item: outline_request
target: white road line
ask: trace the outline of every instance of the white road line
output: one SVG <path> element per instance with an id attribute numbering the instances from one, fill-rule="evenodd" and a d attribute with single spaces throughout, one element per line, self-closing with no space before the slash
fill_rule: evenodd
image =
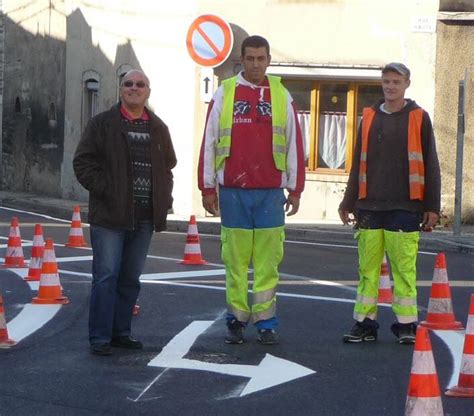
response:
<path id="1" fill-rule="evenodd" d="M 71 223 L 71 221 L 67 220 L 60 219 L 55 217 L 47 216 L 49 215 L 40 214 L 28 211 L 11 208 L 6 208 L 8 207 L 1 206 L 0 208 L 6 210 L 15 212 L 19 212 L 36 216 L 47 219 L 55 220 L 55 221 Z"/>
<path id="2" fill-rule="evenodd" d="M 24 279 L 28 274 L 28 267 L 24 267 L 26 268 L 10 268 L 6 269 L 9 270 Z"/>
<path id="3" fill-rule="evenodd" d="M 320 243 L 315 242 L 301 241 L 285 240 L 285 243 L 296 244 L 308 245 L 313 246 L 332 247 L 358 249 L 357 245 L 344 245 L 340 244 Z M 422 254 L 434 256 L 438 254 L 438 253 L 427 252 L 423 251 L 418 251 L 418 254 Z"/>
<path id="4" fill-rule="evenodd" d="M 331 286 L 335 287 L 352 292 L 356 292 L 358 290 L 355 288 L 350 286 L 344 282 L 344 283 L 339 282 L 331 280 L 326 280 L 314 279 L 302 276 L 291 274 L 283 273 L 279 273 L 280 277 L 300 280 L 307 281 L 311 283 L 318 284 L 324 286 Z"/>
<path id="5" fill-rule="evenodd" d="M 163 371 L 144 389 L 136 399 L 133 399 L 129 397 L 127 397 L 127 399 L 132 401 L 135 402 L 141 401 L 141 397 L 154 385 L 154 383 L 158 381 L 170 368 L 165 368 L 164 371 Z M 159 396 L 155 397 L 146 399 L 147 400 L 151 400 L 159 398 L 161 398 L 161 396 Z"/>
<path id="6" fill-rule="evenodd" d="M 279 297 L 285 297 L 307 299 L 328 301 L 344 303 L 355 303 L 355 299 L 336 298 L 330 297 L 307 295 L 297 294 L 278 292 L 275 294 Z M 177 282 L 173 282 L 158 280 L 141 280 L 143 283 L 158 284 L 187 287 L 196 288 L 215 290 L 225 291 L 227 289 L 224 287 L 206 285 L 183 283 Z M 378 304 L 382 307 L 387 307 L 391 308 L 392 305 L 384 304 Z M 250 293 L 253 291 L 249 290 L 248 292 Z"/>
<path id="7" fill-rule="evenodd" d="M 173 261 L 179 263 L 183 260 L 180 258 L 167 257 L 151 255 L 148 255 L 147 258 L 158 259 L 158 260 Z M 221 263 L 215 263 L 207 262 L 206 265 L 218 267 L 223 267 L 223 264 Z"/>
<path id="8" fill-rule="evenodd" d="M 49 228 L 55 227 L 53 228 L 70 228 L 70 224 L 66 223 L 57 224 L 55 223 L 49 223 L 41 222 L 42 227 L 44 228 L 48 227 Z M 33 227 L 40 222 L 21 222 L 21 224 L 19 224 L 20 229 L 24 228 Z M 9 222 L 0 222 L 0 226 L 2 226 L 6 227 L 11 225 L 11 223 Z"/>
<path id="9" fill-rule="evenodd" d="M 446 387 L 448 389 L 458 384 L 458 377 L 460 370 L 463 351 L 465 331 L 439 330 L 432 331 L 446 344 L 451 355 L 453 362 L 453 370 L 451 374 L 451 378 L 449 382 Z"/>
<path id="10" fill-rule="evenodd" d="M 84 256 L 68 257 L 56 258 L 57 263 L 73 262 L 80 261 L 92 261 L 93 257 L 92 255 L 88 256 Z"/>
<path id="11" fill-rule="evenodd" d="M 60 274 L 81 276 L 85 277 L 92 278 L 92 274 L 90 273 L 83 272 L 79 272 L 64 270 L 61 269 L 57 271 Z"/>
<path id="12" fill-rule="evenodd" d="M 28 247 L 32 246 L 32 242 L 30 242 L 26 240 L 22 240 L 22 248 L 27 247 Z M 6 249 L 8 247 L 8 243 L 6 244 L 0 244 L 0 249 Z"/>
<path id="13" fill-rule="evenodd" d="M 60 309 L 62 305 L 45 305 L 27 304 L 15 318 L 8 323 L 8 329 L 9 335 L 14 341 L 18 342 L 25 338 L 45 325 L 49 320 L 53 318 Z"/>
<path id="14" fill-rule="evenodd" d="M 206 276 L 216 276 L 225 275 L 225 270 L 220 269 L 218 270 L 204 270 L 198 271 L 176 272 L 158 273 L 154 273 L 142 274 L 140 279 L 141 281 L 152 280 L 176 279 L 181 278 L 199 277 Z"/>

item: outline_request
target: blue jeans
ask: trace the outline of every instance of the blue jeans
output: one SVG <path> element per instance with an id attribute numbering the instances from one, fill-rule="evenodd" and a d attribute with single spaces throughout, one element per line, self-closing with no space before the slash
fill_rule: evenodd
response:
<path id="1" fill-rule="evenodd" d="M 96 225 L 91 225 L 90 230 L 91 242 L 93 251 L 92 282 L 89 316 L 89 337 L 90 343 L 108 343 L 113 336 L 121 336 L 130 335 L 133 308 L 137 300 L 140 289 L 139 279 L 145 263 L 153 231 L 153 224 L 148 221 L 139 223 L 133 231 L 109 229 Z"/>
<path id="2" fill-rule="evenodd" d="M 284 207 L 286 200 L 283 189 L 279 188 L 259 189 L 233 188 L 225 187 L 221 186 L 219 190 L 220 194 L 219 198 L 219 202 L 221 214 L 221 222 L 224 227 L 232 228 L 251 229 L 279 227 L 285 225 L 285 214 Z"/>

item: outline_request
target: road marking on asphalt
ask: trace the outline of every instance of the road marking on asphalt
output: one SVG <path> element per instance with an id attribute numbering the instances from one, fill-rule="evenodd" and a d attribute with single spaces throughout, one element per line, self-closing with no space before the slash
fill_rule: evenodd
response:
<path id="1" fill-rule="evenodd" d="M 47 219 L 49 219 L 60 222 L 64 222 L 71 223 L 71 221 L 58 218 L 42 214 L 35 213 L 30 211 L 21 210 L 19 209 L 9 208 L 2 206 L 1 209 L 10 211 L 14 212 L 18 212 L 36 216 Z M 9 222 L 8 225 L 10 225 Z"/>
<path id="2" fill-rule="evenodd" d="M 285 240 L 285 243 L 294 244 L 310 245 L 313 246 L 332 247 L 345 248 L 358 249 L 358 245 L 347 245 L 337 244 L 323 243 L 319 243 L 307 241 L 303 241 Z M 436 255 L 439 253 L 428 252 L 422 251 L 418 251 L 418 254 L 432 255 Z"/>
<path id="3" fill-rule="evenodd" d="M 18 342 L 19 342 L 33 333 L 45 325 L 48 321 L 52 319 L 61 308 L 62 305 L 48 305 L 26 304 L 18 315 L 15 316 L 8 324 L 8 330 L 10 338 Z"/>
<path id="4" fill-rule="evenodd" d="M 22 244 L 21 244 L 23 248 L 32 246 L 32 242 L 29 242 L 22 240 Z M 8 243 L 6 244 L 0 244 L 0 249 L 6 249 L 8 247 Z M 9 239 L 7 238 L 1 238 L 7 240 Z M 3 257 L 2 260 L 4 260 Z"/>
<path id="5" fill-rule="evenodd" d="M 36 305 L 28 304 L 23 309 L 13 320 L 9 322 L 9 330 L 11 338 L 18 341 L 29 335 L 41 327 L 53 317 L 61 307 L 61 305 Z M 459 337 L 459 333 L 449 335 L 449 331 L 435 331 L 446 344 L 450 352 L 453 357 L 454 367 L 449 387 L 455 384 L 454 380 L 460 366 L 459 359 L 455 358 L 461 356 L 460 351 L 462 351 L 462 342 Z M 354 303 L 354 300 L 294 294 L 287 294 L 278 292 L 278 296 L 287 297 L 292 297 L 350 303 Z M 184 286 L 218 290 L 225 290 L 225 288 L 165 281 L 161 280 L 142 280 L 146 283 L 164 284 L 180 286 Z M 356 245 L 348 245 L 332 244 L 286 240 L 285 242 L 291 244 L 301 244 L 313 246 L 332 247 L 358 249 Z M 5 208 L 1 207 L 7 210 L 32 214 L 59 222 L 68 223 L 66 224 L 43 224 L 46 226 L 62 226 L 67 227 L 72 221 L 65 220 L 21 210 Z M 72 257 L 61 259 L 57 259 L 58 262 L 67 262 L 74 261 L 91 260 L 93 256 L 82 256 L 80 257 Z M 450 281 L 452 287 L 471 287 L 474 282 L 460 281 Z M 344 288 L 353 289 L 349 286 L 352 282 L 355 286 L 359 281 L 331 281 L 335 285 L 341 284 L 340 288 Z M 91 277 L 91 273 L 84 273 L 68 271 L 62 271 L 62 273 Z M 149 256 L 147 257 L 171 261 L 180 261 L 180 259 L 176 259 L 158 256 Z M 432 281 L 422 281 L 418 280 L 418 286 L 428 286 Z M 419 251 L 419 254 L 436 255 L 437 253 Z M 29 282 L 30 286 L 32 290 L 39 282 Z M 31 246 L 33 242 L 25 241 L 22 245 L 27 246 Z M 23 318 L 27 315 L 31 315 L 37 318 L 35 325 L 34 320 L 29 317 Z M 217 264 L 211 263 L 212 266 L 222 267 L 222 264 Z M 0 239 L 6 241 L 9 237 L 0 237 Z M 1 244 L 0 248 L 6 248 L 7 244 Z M 379 304 L 379 306 L 391 307 L 391 305 Z M 29 325 L 25 326 L 21 321 L 26 321 Z M 23 268 L 23 272 L 16 273 L 23 278 L 21 274 L 25 272 Z M 3 223 L 0 225 L 9 226 L 9 223 Z M 175 234 L 185 234 L 187 233 L 181 232 Z M 214 235 L 208 235 L 211 237 L 219 237 Z M 58 246 L 64 246 L 61 244 L 54 244 Z M 1 257 L 0 261 L 5 261 Z M 14 268 L 10 270 L 15 272 Z M 52 311 L 56 309 L 54 313 Z"/>
<path id="6" fill-rule="evenodd" d="M 93 257 L 92 255 L 87 255 L 89 256 L 84 256 L 66 257 L 56 258 L 57 263 L 73 262 L 80 261 L 92 261 Z"/>
<path id="7" fill-rule="evenodd" d="M 465 332 L 464 330 L 457 331 L 449 330 L 434 330 L 433 332 L 446 344 L 451 355 L 453 362 L 453 370 L 451 374 L 451 378 L 446 387 L 448 389 L 458 384 L 458 377 L 460 370 L 461 366 L 461 362 L 463 351 Z"/>
<path id="8" fill-rule="evenodd" d="M 150 273 L 142 274 L 139 280 L 155 280 L 174 279 L 194 277 L 211 276 L 218 276 L 225 275 L 225 269 L 217 269 L 215 270 L 206 270 L 179 272 Z"/>
<path id="9" fill-rule="evenodd" d="M 318 284 L 331 286 L 335 286 L 337 287 L 341 285 L 352 286 L 358 286 L 360 280 L 330 280 L 326 281 L 322 280 L 320 281 L 314 281 Z M 449 280 L 450 287 L 474 287 L 474 281 Z M 417 280 L 416 285 L 418 287 L 432 287 L 432 280 Z M 299 283 L 295 283 L 296 286 Z M 279 285 L 281 282 L 279 280 Z M 314 280 L 310 280 L 311 282 Z"/>
<path id="10" fill-rule="evenodd" d="M 61 274 L 69 275 L 73 275 L 87 277 L 90 279 L 92 278 L 92 274 L 91 273 L 83 272 L 70 271 L 61 269 L 59 269 L 58 272 L 61 276 Z"/>
<path id="11" fill-rule="evenodd" d="M 235 376 L 250 378 L 249 381 L 241 392 L 240 397 L 269 388 L 309 375 L 316 373 L 315 371 L 290 361 L 276 357 L 267 353 L 261 362 L 257 365 L 220 364 L 182 358 L 187 354 L 197 338 L 212 325 L 215 321 L 194 321 L 172 339 L 163 349 L 160 354 L 149 362 L 148 366 L 206 371 Z"/>
<path id="12" fill-rule="evenodd" d="M 355 303 L 355 299 L 338 298 L 321 296 L 311 295 L 296 294 L 280 292 L 276 292 L 277 297 L 285 297 L 307 299 L 329 301 L 333 302 L 348 303 Z M 225 291 L 227 289 L 224 287 L 195 284 L 177 282 L 173 282 L 161 280 L 146 280 L 140 279 L 142 283 L 159 284 L 187 287 L 196 288 L 215 290 Z M 383 304 L 379 304 L 379 306 L 386 307 L 391 307 L 391 305 Z M 250 290 L 247 292 L 252 293 L 252 291 Z"/>
<path id="13" fill-rule="evenodd" d="M 167 261 L 172 261 L 177 263 L 181 263 L 182 259 L 180 258 L 166 257 L 160 256 L 148 255 L 147 258 L 162 260 Z M 223 264 L 221 263 L 215 263 L 207 262 L 206 265 L 211 266 L 219 267 L 223 267 Z"/>
<path id="14" fill-rule="evenodd" d="M 70 224 L 64 223 L 57 224 L 53 223 L 46 223 L 42 222 L 40 223 L 44 229 L 46 227 L 66 228 L 70 228 Z M 21 228 L 30 227 L 34 227 L 39 222 L 32 222 L 34 223 L 26 222 L 28 223 L 22 222 L 19 226 Z M 0 222 L 0 226 L 8 227 L 12 224 L 10 223 L 4 222 Z M 82 223 L 83 227 L 84 226 L 86 224 Z M 69 223 L 72 221 L 66 221 Z"/>
<path id="15" fill-rule="evenodd" d="M 61 308 L 62 305 L 58 304 L 51 305 L 33 304 L 26 304 L 18 314 L 12 320 L 8 322 L 8 330 L 10 338 L 18 342 L 19 342 L 38 330 L 51 320 Z M 14 273 L 22 279 L 26 277 L 28 272 L 28 268 L 10 268 L 9 270 Z M 39 281 L 32 281 L 27 282 L 31 290 L 38 290 L 39 286 Z"/>

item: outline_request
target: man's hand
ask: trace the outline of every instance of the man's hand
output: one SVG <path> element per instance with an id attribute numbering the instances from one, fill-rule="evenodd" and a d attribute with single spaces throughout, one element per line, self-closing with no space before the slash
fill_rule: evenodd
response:
<path id="1" fill-rule="evenodd" d="M 300 198 L 295 196 L 289 195 L 285 206 L 285 212 L 287 212 L 287 216 L 291 216 L 297 213 L 299 208 L 300 200 Z M 290 209 L 291 206 L 291 211 Z"/>
<path id="2" fill-rule="evenodd" d="M 211 195 L 207 195 L 203 196 L 202 200 L 202 204 L 205 210 L 211 214 L 217 216 L 218 214 L 218 204 L 217 195 L 215 194 L 209 194 Z"/>
<path id="3" fill-rule="evenodd" d="M 354 221 L 352 217 L 351 219 L 350 212 L 347 210 L 339 209 L 338 212 L 341 220 L 344 225 L 348 225 L 352 223 Z"/>
<path id="4" fill-rule="evenodd" d="M 431 230 L 437 223 L 439 218 L 438 214 L 434 212 L 426 211 L 423 215 L 423 219 L 422 228 L 425 230 Z"/>

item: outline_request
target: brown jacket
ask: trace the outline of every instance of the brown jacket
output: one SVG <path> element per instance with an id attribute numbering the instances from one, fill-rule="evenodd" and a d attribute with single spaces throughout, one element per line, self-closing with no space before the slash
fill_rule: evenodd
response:
<path id="1" fill-rule="evenodd" d="M 76 150 L 73 162 L 74 171 L 78 180 L 84 188 L 89 191 L 89 212 L 88 219 L 89 223 L 109 228 L 130 230 L 134 229 L 134 219 L 133 184 L 132 169 L 127 137 L 122 125 L 119 103 L 109 110 L 99 114 L 91 119 L 86 128 Z M 166 218 L 168 210 L 172 207 L 172 200 L 173 176 L 171 171 L 177 162 L 169 131 L 165 123 L 152 112 L 146 109 L 150 117 L 151 151 L 153 191 L 153 215 L 155 231 L 163 231 L 166 227 Z"/>

